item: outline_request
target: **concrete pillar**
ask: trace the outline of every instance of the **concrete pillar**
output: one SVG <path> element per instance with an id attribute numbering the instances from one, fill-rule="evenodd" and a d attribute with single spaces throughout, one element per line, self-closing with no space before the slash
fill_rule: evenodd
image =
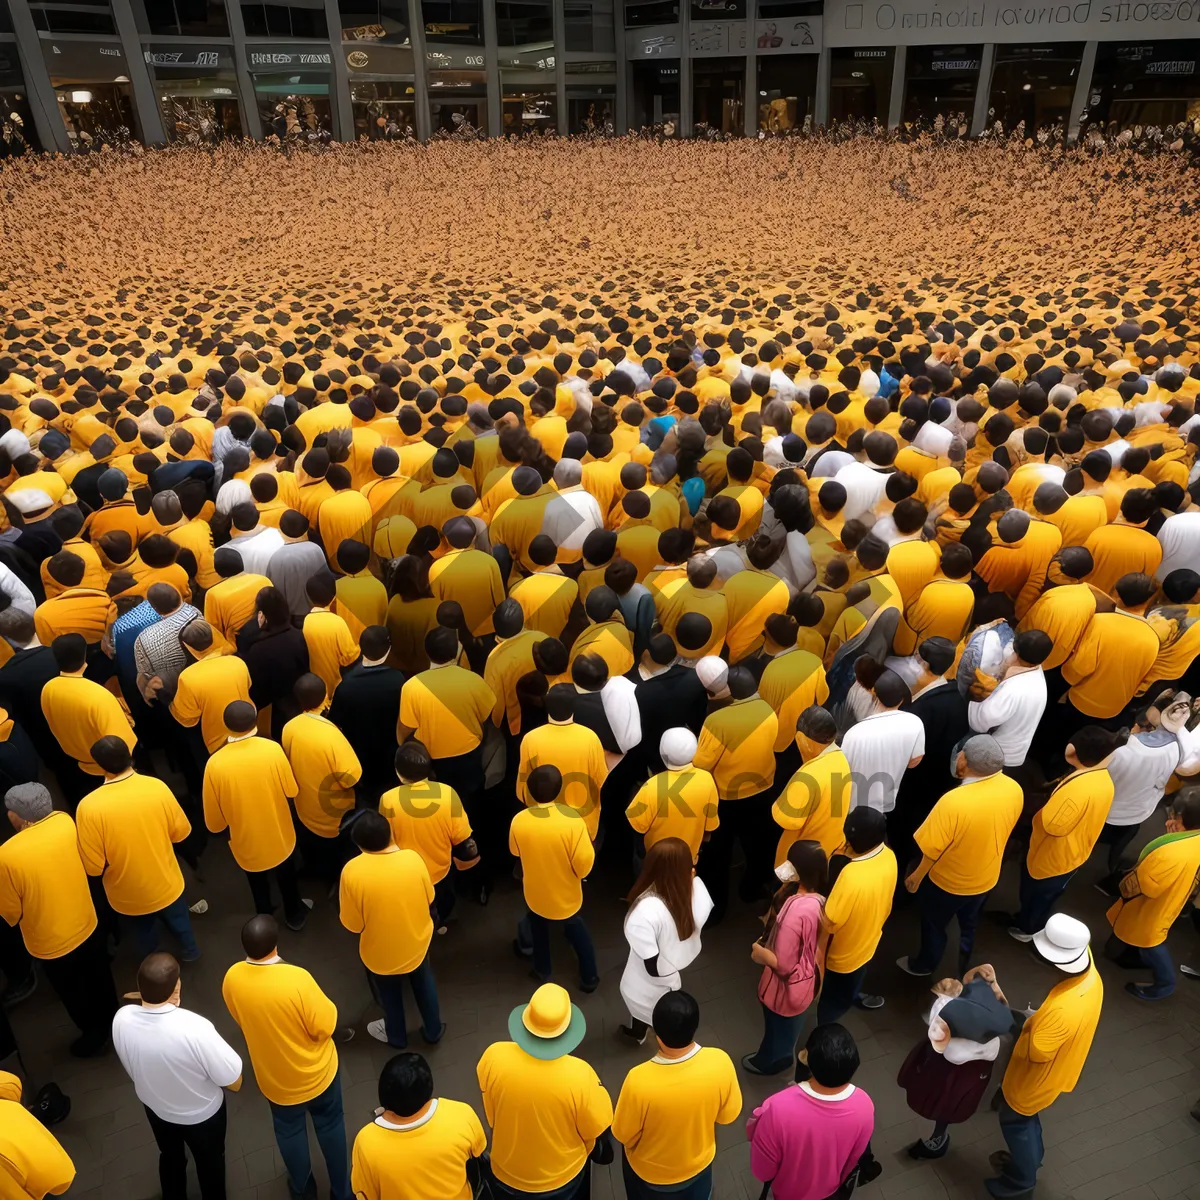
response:
<path id="1" fill-rule="evenodd" d="M 565 135 L 569 132 L 568 110 L 566 88 L 565 5 L 563 0 L 552 0 L 553 35 L 555 62 L 554 76 L 555 80 L 557 123 L 558 134 Z"/>
<path id="2" fill-rule="evenodd" d="M 341 41 L 341 18 L 337 0 L 323 0 L 330 42 L 331 58 L 331 88 L 334 130 L 337 140 L 345 142 L 354 140 L 353 113 L 350 94 L 348 69 Z M 232 4 L 239 0 L 228 0 Z"/>
<path id="3" fill-rule="evenodd" d="M 628 59 L 622 0 L 618 0 L 614 5 L 614 42 L 616 53 L 616 88 L 614 112 L 614 133 L 619 136 L 628 132 L 629 124 L 630 93 L 632 82 Z"/>
<path id="4" fill-rule="evenodd" d="M 1091 40 L 1085 43 L 1067 128 L 1067 138 L 1070 143 L 1078 140 L 1082 115 L 1087 106 L 1087 100 L 1094 68 L 1098 44 L 1096 40 Z"/>
<path id="5" fill-rule="evenodd" d="M 243 125 L 246 135 L 260 140 L 264 134 L 251 74 L 248 68 L 248 60 L 244 22 L 240 2 L 232 0 L 227 5 L 229 28 L 234 41 L 234 59 Z"/>
<path id="6" fill-rule="evenodd" d="M 829 47 L 825 47 L 819 52 L 814 103 L 814 125 L 819 127 L 828 124 L 830 107 L 831 73 L 831 51 Z"/>
<path id="7" fill-rule="evenodd" d="M 752 2 L 747 5 L 745 64 L 744 107 L 744 132 L 746 136 L 753 137 L 757 136 L 757 113 L 758 105 L 757 70 L 756 5 Z"/>
<path id="8" fill-rule="evenodd" d="M 903 113 L 905 80 L 906 46 L 899 46 L 895 48 L 893 59 L 893 70 L 887 119 L 887 128 L 892 129 L 897 128 L 901 122 Z"/>
<path id="9" fill-rule="evenodd" d="M 41 51 L 40 41 L 26 0 L 10 0 L 10 8 L 19 59 L 34 127 L 39 141 L 45 151 L 71 152 L 72 147 Z"/>
<path id="10" fill-rule="evenodd" d="M 692 53 L 690 46 L 690 0 L 680 0 L 680 115 L 678 137 L 692 137 L 694 133 Z"/>
<path id="11" fill-rule="evenodd" d="M 485 66 L 487 78 L 487 106 L 488 134 L 493 137 L 501 135 L 503 128 L 502 96 L 498 55 L 498 29 L 495 5 L 487 0 L 483 2 L 485 44 L 484 48 Z"/>
<path id="12" fill-rule="evenodd" d="M 130 0 L 112 0 L 112 11 L 126 62 L 143 143 L 147 145 L 160 145 L 166 142 L 165 131 L 157 101 L 154 84 L 144 58 Z"/>
<path id="13" fill-rule="evenodd" d="M 990 95 L 995 59 L 996 45 L 989 42 L 982 47 L 981 62 L 974 102 L 971 124 L 969 132 L 971 137 L 980 137 L 988 125 L 988 113 L 990 106 Z"/>
<path id="14" fill-rule="evenodd" d="M 414 61 L 414 82 L 415 120 L 417 135 L 421 141 L 425 141 L 432 135 L 428 88 L 428 63 L 426 51 L 423 12 L 421 8 L 421 0 L 407 0 L 410 37 Z"/>

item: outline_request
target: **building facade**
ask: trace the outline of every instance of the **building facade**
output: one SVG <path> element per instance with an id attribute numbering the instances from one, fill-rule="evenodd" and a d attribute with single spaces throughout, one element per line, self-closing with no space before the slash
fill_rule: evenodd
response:
<path id="1" fill-rule="evenodd" d="M 1091 122 L 1110 128 L 1200 119 L 1200 0 L 692 0 L 75 0 L 0 0 L 0 155 L 29 148 L 66 151 L 129 138 L 152 145 L 286 134 L 342 140 L 426 137 L 467 124 L 486 135 L 606 133 L 657 125 L 669 137 L 713 130 L 732 136 L 782 133 L 834 120 L 859 119 L 891 126 L 937 116 L 975 135 L 999 121 L 1007 128 L 1062 124 L 1074 137 Z"/>

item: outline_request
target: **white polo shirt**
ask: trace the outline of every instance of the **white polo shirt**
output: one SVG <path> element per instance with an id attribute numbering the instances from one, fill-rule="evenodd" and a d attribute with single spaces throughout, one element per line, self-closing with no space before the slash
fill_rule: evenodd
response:
<path id="1" fill-rule="evenodd" d="M 242 1075 L 242 1059 L 220 1035 L 210 1021 L 196 1013 L 168 1004 L 150 1007 L 129 1005 L 119 1008 L 113 1020 L 112 1039 L 118 1057 L 133 1082 L 138 1099 L 162 1120 L 177 1125 L 197 1125 L 215 1114 L 223 1103 L 223 1089 Z"/>
<path id="2" fill-rule="evenodd" d="M 893 810 L 900 783 L 910 760 L 925 755 L 925 731 L 921 719 L 914 714 L 897 710 L 886 710 L 860 719 L 844 736 L 841 747 L 848 761 L 852 777 L 851 808 L 867 805 L 885 813 Z"/>
<path id="3" fill-rule="evenodd" d="M 1023 764 L 1047 703 L 1047 688 L 1042 667 L 1005 678 L 984 701 L 968 703 L 968 720 L 972 731 L 991 735 L 1002 748 L 1005 766 L 1019 766 Z"/>

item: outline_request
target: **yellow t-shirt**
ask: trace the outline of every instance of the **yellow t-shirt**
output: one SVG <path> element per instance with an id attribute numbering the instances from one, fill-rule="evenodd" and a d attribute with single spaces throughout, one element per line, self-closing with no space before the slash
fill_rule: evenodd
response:
<path id="1" fill-rule="evenodd" d="M 527 630 L 540 632 L 557 638 L 565 627 L 579 593 L 579 583 L 557 572 L 539 571 L 517 582 L 510 590 L 510 596 L 521 606 Z"/>
<path id="2" fill-rule="evenodd" d="M 360 1130 L 352 1147 L 351 1186 L 355 1196 L 368 1200 L 471 1200 L 473 1192 L 466 1175 L 467 1160 L 480 1157 L 486 1149 L 486 1136 L 478 1117 L 468 1104 L 439 1097 L 425 1116 L 401 1129 L 384 1122 L 382 1116 Z"/>
<path id="3" fill-rule="evenodd" d="M 371 546 L 373 515 L 369 501 L 357 491 L 347 489 L 332 494 L 322 501 L 319 507 L 316 522 L 329 564 L 336 569 L 337 551 L 343 540 L 355 540 Z"/>
<path id="4" fill-rule="evenodd" d="M 458 794 L 448 786 L 429 779 L 387 790 L 380 798 L 379 811 L 389 822 L 396 845 L 418 852 L 425 863 L 431 879 L 435 883 L 439 882 L 450 872 L 453 848 L 471 837 L 472 830 Z"/>
<path id="5" fill-rule="evenodd" d="M 298 787 L 295 799 L 296 816 L 309 830 L 321 837 L 334 838 L 338 836 L 342 815 L 354 806 L 356 786 L 363 773 L 358 758 L 342 731 L 328 718 L 310 712 L 301 714 L 286 723 L 282 729 L 281 742 Z"/>
<path id="6" fill-rule="evenodd" d="M 1157 658 L 1161 645 L 1158 635 L 1146 619 L 1119 609 L 1112 612 L 1094 614 L 1073 654 L 1062 666 L 1063 678 L 1071 685 L 1068 695 L 1071 705 L 1086 715 L 1106 720 L 1116 716 L 1131 702 L 1142 680 Z"/>
<path id="7" fill-rule="evenodd" d="M 550 1191 L 567 1183 L 582 1171 L 597 1137 L 611 1125 L 613 1114 L 611 1099 L 590 1064 L 569 1054 L 553 1060 L 536 1059 L 512 1042 L 497 1042 L 488 1047 L 479 1061 L 477 1072 L 486 1118 L 492 1127 L 491 1165 L 496 1177 L 511 1188 L 532 1192 Z"/>
<path id="8" fill-rule="evenodd" d="M 934 579 L 923 587 L 908 605 L 895 635 L 895 652 L 899 655 L 913 654 L 923 641 L 930 637 L 941 636 L 956 644 L 962 639 L 969 626 L 975 603 L 974 593 L 969 584 L 947 579 Z"/>
<path id="9" fill-rule="evenodd" d="M 214 649 L 203 658 L 194 661 L 179 674 L 175 696 L 171 702 L 170 711 L 179 723 L 190 728 L 199 722 L 205 746 L 211 755 L 227 741 L 228 731 L 224 723 L 224 709 L 232 702 L 250 700 L 250 676 L 245 661 L 234 655 L 223 655 Z"/>
<path id="10" fill-rule="evenodd" d="M 1023 793 L 1019 784 L 1001 772 L 984 778 L 967 780 L 944 794 L 937 802 L 914 836 L 921 853 L 934 861 L 928 876 L 936 886 L 954 895 L 976 895 L 990 891 L 998 881 L 1005 845 L 1022 810 Z"/>
<path id="11" fill-rule="evenodd" d="M 777 714 L 778 726 L 774 749 L 777 754 L 785 750 L 795 738 L 798 717 L 809 706 L 824 704 L 829 694 L 825 673 L 820 656 L 798 646 L 782 652 L 771 659 L 762 674 L 759 685 L 759 695 Z M 808 631 L 801 629 L 801 635 Z"/>
<path id="12" fill-rule="evenodd" d="M 762 647 L 764 639 L 764 622 L 769 616 L 786 612 L 790 599 L 787 583 L 771 572 L 749 567 L 732 576 L 723 586 L 727 609 L 726 641 L 729 653 L 729 663 L 735 664 Z M 757 489 L 747 489 L 757 494 Z"/>
<path id="13" fill-rule="evenodd" d="M 25 828 L 0 845 L 0 916 L 14 927 L 19 924 L 24 943 L 31 956 L 42 959 L 56 959 L 79 947 L 97 927 L 97 918 L 79 851 L 75 824 L 65 812 L 54 812 L 43 820 Z"/>
<path id="14" fill-rule="evenodd" d="M 1118 580 L 1127 573 L 1140 572 L 1153 576 L 1162 559 L 1162 545 L 1155 536 L 1136 526 L 1115 523 L 1096 529 L 1087 539 L 1085 546 L 1092 554 L 1094 566 L 1092 572 L 1087 578 L 1089 583 L 1105 593 L 1112 595 Z"/>
<path id="15" fill-rule="evenodd" d="M 438 559 L 430 569 L 429 580 L 432 591 L 439 603 L 448 600 L 457 601 L 462 607 L 467 627 L 475 637 L 493 631 L 493 616 L 495 609 L 505 597 L 503 583 L 498 564 L 491 554 L 471 548 L 462 550 L 453 550 Z"/>
<path id="16" fill-rule="evenodd" d="M 120 737 L 132 751 L 136 743 L 136 737 L 122 703 L 106 687 L 80 676 L 61 675 L 45 683 L 41 696 L 41 707 L 51 731 L 65 753 L 76 760 L 83 771 L 89 775 L 100 776 L 104 773 L 91 757 L 91 748 L 99 738 L 111 735 Z"/>
<path id="17" fill-rule="evenodd" d="M 548 804 L 528 808 L 514 816 L 509 833 L 509 852 L 522 860 L 524 898 L 531 911 L 549 920 L 562 920 L 575 914 L 582 906 L 581 882 L 594 865 L 595 853 L 586 823 L 575 809 L 560 804 Z"/>
<path id="18" fill-rule="evenodd" d="M 488 655 L 483 678 L 496 697 L 491 719 L 497 726 L 504 727 L 503 722 L 507 719 L 507 727 L 514 736 L 520 734 L 521 710 L 515 687 L 520 678 L 534 669 L 533 647 L 548 635 L 534 630 L 526 629 L 508 639 L 500 640 Z"/>
<path id="19" fill-rule="evenodd" d="M 1034 1115 L 1049 1106 L 1064 1092 L 1072 1091 L 1078 1082 L 1099 1021 L 1103 998 L 1103 983 L 1093 962 L 1085 971 L 1056 985 L 1024 1025 L 1015 1045 L 1002 1084 L 1003 1097 L 1015 1111 L 1026 1116 Z"/>
<path id="20" fill-rule="evenodd" d="M 825 924 L 832 933 L 826 957 L 827 969 L 838 973 L 851 973 L 871 960 L 880 939 L 884 923 L 890 914 L 898 873 L 895 855 L 889 847 L 883 845 L 846 864 L 838 875 L 826 903 L 824 915 Z"/>
<path id="21" fill-rule="evenodd" d="M 79 852 L 88 875 L 102 876 L 104 889 L 114 910 L 125 915 L 142 915 L 159 911 L 179 898 L 185 886 L 173 846 L 188 836 L 192 828 L 176 797 L 161 779 L 134 773 L 123 779 L 107 782 L 82 799 L 75 814 Z"/>
<path id="22" fill-rule="evenodd" d="M 919 540 L 911 540 L 896 544 L 889 551 L 886 562 L 886 569 L 899 590 L 902 605 L 907 608 L 933 579 L 937 572 L 940 562 L 940 549 L 936 543 Z"/>
<path id="23" fill-rule="evenodd" d="M 1200 873 L 1200 832 L 1174 838 L 1152 849 L 1141 858 L 1134 871 L 1140 894 L 1129 900 L 1119 899 L 1108 910 L 1107 916 L 1117 938 L 1133 946 L 1149 948 L 1165 943 L 1171 927 L 1193 895 Z"/>
<path id="24" fill-rule="evenodd" d="M 1052 652 L 1042 665 L 1046 671 L 1061 666 L 1073 653 L 1096 611 L 1096 595 L 1086 582 L 1052 587 L 1035 600 L 1018 625 L 1018 633 L 1036 629 L 1047 634 L 1053 642 Z"/>
<path id="25" fill-rule="evenodd" d="M 235 644 L 237 633 L 255 613 L 257 595 L 261 589 L 271 586 L 271 582 L 266 576 L 244 572 L 239 575 L 223 579 L 208 590 L 205 596 L 204 609 L 205 620 L 230 644 Z"/>
<path id="26" fill-rule="evenodd" d="M 359 649 L 344 618 L 329 610 L 313 608 L 303 619 L 303 633 L 309 654 L 310 670 L 325 682 L 327 699 L 331 700 L 341 680 L 341 669 L 352 664 L 359 658 Z"/>
<path id="27" fill-rule="evenodd" d="M 626 815 L 633 829 L 644 836 L 645 849 L 666 838 L 677 838 L 687 843 L 696 863 L 705 834 L 719 827 L 717 788 L 709 771 L 693 767 L 680 770 L 666 770 L 653 776 L 643 784 L 628 805 Z"/>
<path id="28" fill-rule="evenodd" d="M 736 800 L 760 794 L 772 785 L 775 771 L 775 748 L 779 724 L 778 717 L 764 698 L 751 697 L 736 701 L 710 714 L 703 724 L 694 761 L 695 765 L 712 773 L 721 800 Z"/>
<path id="29" fill-rule="evenodd" d="M 260 1091 L 271 1102 L 282 1105 L 299 1105 L 320 1095 L 332 1082 L 338 1070 L 338 1058 L 332 1036 L 337 1024 L 337 1010 L 308 971 L 278 959 L 273 962 L 239 962 L 230 967 L 223 980 L 222 993 L 229 1012 L 243 1032 Z"/>
<path id="30" fill-rule="evenodd" d="M 414 736 L 424 744 L 433 759 L 455 757 L 473 751 L 482 741 L 484 722 L 490 720 L 496 701 L 494 693 L 479 676 L 455 664 L 445 664 L 422 672 L 406 681 L 401 691 L 399 724 L 414 731 Z"/>
<path id="31" fill-rule="evenodd" d="M 360 935 L 359 948 L 361 958 L 368 970 L 379 975 L 405 974 L 417 968 L 425 957 L 434 932 L 429 905 L 434 899 L 433 885 L 424 861 L 415 850 L 392 847 L 377 853 L 362 853 L 350 860 L 342 870 L 340 882 L 340 919 L 344 927 Z"/>
<path id="32" fill-rule="evenodd" d="M 849 761 L 835 743 L 825 749 L 806 761 L 788 782 L 772 808 L 772 816 L 782 830 L 777 849 L 775 866 L 782 865 L 792 845 L 799 840 L 819 841 L 828 858 L 844 845 L 843 828 L 851 797 Z"/>
<path id="33" fill-rule="evenodd" d="M 386 625 L 392 645 L 391 661 L 407 673 L 411 674 L 427 670 L 430 664 L 424 648 L 425 635 L 437 625 L 436 614 L 439 601 L 432 596 L 405 603 L 398 594 L 390 599 L 386 620 Z"/>
<path id="34" fill-rule="evenodd" d="M 0 1099 L 0 1195 L 6 1200 L 41 1200 L 48 1195 L 61 1195 L 71 1186 L 76 1174 L 73 1162 L 48 1128 L 16 1099 Z"/>
<path id="35" fill-rule="evenodd" d="M 388 606 L 387 592 L 382 582 L 365 569 L 356 575 L 339 577 L 336 583 L 336 596 L 332 610 L 345 620 L 354 641 L 358 642 L 363 631 L 371 625 L 385 625 Z"/>
<path id="36" fill-rule="evenodd" d="M 689 613 L 698 613 L 708 618 L 712 627 L 712 634 L 707 644 L 699 649 L 683 651 L 689 659 L 719 654 L 726 638 L 729 620 L 728 602 L 722 592 L 697 589 L 685 580 L 676 587 L 665 586 L 655 594 L 656 609 L 663 631 L 675 637 L 676 627 L 683 616 Z"/>
<path id="37" fill-rule="evenodd" d="M 1087 861 L 1105 823 L 1114 795 L 1114 783 L 1107 769 L 1102 767 L 1076 771 L 1057 786 L 1043 807 L 1035 814 L 1027 859 L 1027 868 L 1032 878 L 1042 879 L 1071 873 Z"/>
<path id="38" fill-rule="evenodd" d="M 528 777 L 537 767 L 549 765 L 557 767 L 562 775 L 562 788 L 557 802 L 575 810 L 583 817 L 590 837 L 594 840 L 597 834 L 600 812 L 600 791 L 609 772 L 600 738 L 590 728 L 572 722 L 567 724 L 550 723 L 531 730 L 521 739 L 516 791 L 519 800 L 528 806 L 533 803 L 527 788 Z"/>
<path id="39" fill-rule="evenodd" d="M 1096 495 L 1075 495 L 1068 498 L 1056 512 L 1046 515 L 1045 519 L 1059 529 L 1064 547 L 1085 545 L 1093 532 L 1106 524 L 1108 520 L 1107 507 L 1102 496 Z"/>
<path id="40" fill-rule="evenodd" d="M 631 1068 L 622 1084 L 613 1119 L 612 1134 L 624 1147 L 629 1164 L 640 1179 L 657 1187 L 680 1183 L 703 1171 L 716 1157 L 715 1125 L 734 1123 L 742 1109 L 742 1097 L 735 1069 L 728 1055 L 720 1049 L 697 1046 L 693 1052 L 674 1060 L 656 1058 Z"/>
<path id="41" fill-rule="evenodd" d="M 590 625 L 579 634 L 572 647 L 569 661 L 571 665 L 581 654 L 595 654 L 603 658 L 608 667 L 610 679 L 625 674 L 634 666 L 633 636 L 618 615 L 611 620 Z"/>
<path id="42" fill-rule="evenodd" d="M 231 852 L 238 865 L 247 872 L 265 871 L 277 866 L 293 852 L 296 836 L 288 801 L 297 794 L 298 786 L 283 748 L 271 740 L 253 734 L 229 742 L 211 756 L 206 765 L 203 783 L 203 805 L 206 825 L 210 832 L 217 833 L 229 828 Z"/>

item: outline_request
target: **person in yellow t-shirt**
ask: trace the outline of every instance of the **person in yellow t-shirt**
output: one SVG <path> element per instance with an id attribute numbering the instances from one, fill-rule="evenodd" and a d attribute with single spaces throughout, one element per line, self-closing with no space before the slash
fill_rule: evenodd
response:
<path id="1" fill-rule="evenodd" d="M 191 825 L 170 788 L 159 779 L 135 772 L 129 750 L 122 739 L 110 736 L 99 740 L 92 748 L 92 757 L 104 771 L 104 785 L 84 797 L 75 813 L 79 853 L 89 875 L 101 877 L 110 905 L 132 925 L 140 954 L 145 957 L 158 949 L 158 920 L 180 941 L 182 962 L 195 962 L 200 955 L 191 926 L 183 879 L 174 848 L 191 834 Z"/>
<path id="2" fill-rule="evenodd" d="M 305 591 L 312 607 L 303 620 L 302 628 L 309 655 L 311 670 L 324 681 L 328 698 L 332 699 L 345 669 L 359 659 L 359 647 L 345 619 L 334 612 L 332 607 L 336 598 L 336 579 L 329 572 L 318 572 L 310 577 L 305 584 Z"/>
<path id="3" fill-rule="evenodd" d="M 516 689 L 519 680 L 534 669 L 533 650 L 537 643 L 547 637 L 545 633 L 525 627 L 525 614 L 520 604 L 512 597 L 501 602 L 493 617 L 497 642 L 488 655 L 483 675 L 484 681 L 497 697 L 491 719 L 511 740 L 521 734 L 521 708 Z"/>
<path id="4" fill-rule="evenodd" d="M 694 766 L 694 760 L 698 745 L 695 735 L 684 726 L 665 730 L 659 741 L 659 755 L 667 769 L 653 776 L 641 786 L 628 805 L 626 815 L 632 828 L 643 837 L 643 850 L 648 851 L 656 843 L 667 838 L 678 838 L 690 847 L 694 864 L 698 859 L 701 847 L 719 825 L 717 789 L 711 773 Z M 635 849 L 635 862 L 643 857 Z"/>
<path id="5" fill-rule="evenodd" d="M 1176 983 L 1172 958 L 1166 942 L 1171 926 L 1194 898 L 1200 871 L 1200 787 L 1187 787 L 1176 794 L 1169 809 L 1165 834 L 1149 842 L 1139 856 L 1136 866 L 1120 882 L 1120 897 L 1105 914 L 1113 930 L 1104 954 L 1125 968 L 1148 967 L 1153 975 L 1152 983 L 1126 983 L 1125 991 L 1142 1000 L 1155 1000 L 1172 994 Z"/>
<path id="6" fill-rule="evenodd" d="M 1027 942 L 1046 925 L 1054 906 L 1079 868 L 1086 863 L 1104 827 L 1114 796 L 1114 784 L 1106 766 L 1117 748 L 1116 735 L 1098 725 L 1089 725 L 1075 732 L 1064 753 L 1072 772 L 1057 783 L 1047 802 L 1035 813 L 1028 852 L 1022 863 L 1020 883 L 1020 907 L 1008 932 L 1016 941 Z"/>
<path id="7" fill-rule="evenodd" d="M 336 594 L 332 610 L 345 620 L 355 641 L 359 642 L 364 628 L 385 623 L 389 603 L 386 587 L 369 569 L 371 548 L 363 542 L 346 538 L 338 548 L 336 556 L 339 575 L 336 581 Z"/>
<path id="8" fill-rule="evenodd" d="M 788 781 L 772 808 L 773 819 L 781 830 L 775 856 L 775 868 L 782 866 L 792 845 L 799 840 L 817 841 L 830 859 L 845 843 L 844 824 L 849 811 L 850 795 L 850 766 L 836 741 L 837 725 L 831 714 L 821 706 L 813 704 L 799 715 L 793 739 L 802 764 Z"/>
<path id="9" fill-rule="evenodd" d="M 12 1200 L 40 1200 L 65 1193 L 75 1179 L 76 1169 L 71 1159 L 55 1137 L 36 1115 L 22 1104 L 22 1088 L 20 1079 L 7 1072 L 0 1072 L 0 1193 Z"/>
<path id="10" fill-rule="evenodd" d="M 1072 976 L 1056 985 L 1022 1026 L 1002 1081 L 999 1114 L 1000 1131 L 1008 1147 L 1008 1154 L 992 1158 L 999 1171 L 998 1177 L 984 1180 L 988 1193 L 999 1200 L 1031 1194 L 1044 1156 L 1040 1114 L 1063 1093 L 1074 1090 L 1085 1063 L 1100 1018 L 1104 987 L 1089 950 L 1090 935 L 1087 924 L 1060 912 L 1050 917 L 1044 930 L 1035 935 L 1032 944 L 1039 959 Z"/>
<path id="11" fill-rule="evenodd" d="M 81 1034 L 69 1047 L 73 1057 L 91 1057 L 106 1050 L 118 1001 L 107 954 L 106 935 L 100 928 L 79 849 L 75 824 L 66 813 L 54 811 L 49 791 L 37 782 L 13 786 L 4 794 L 8 818 L 16 833 L 0 846 L 0 916 L 11 926 L 19 926 L 24 945 L 31 957 L 40 961 L 43 972 Z"/>
<path id="12" fill-rule="evenodd" d="M 583 654 L 595 654 L 603 658 L 608 667 L 610 677 L 615 678 L 625 674 L 634 666 L 633 634 L 625 624 L 616 592 L 601 583 L 590 591 L 584 603 L 584 608 L 589 624 L 578 636 L 571 647 L 570 663 Z"/>
<path id="13" fill-rule="evenodd" d="M 253 704 L 237 700 L 226 707 L 223 718 L 229 733 L 226 744 L 209 757 L 203 780 L 203 807 L 206 826 L 212 834 L 230 830 L 230 848 L 236 863 L 245 871 L 256 909 L 260 914 L 273 912 L 270 881 L 273 874 L 282 899 L 287 926 L 297 932 L 304 927 L 311 902 L 300 897 L 294 854 L 296 838 L 290 806 L 299 789 L 285 753 L 278 743 L 257 735 L 258 714 Z"/>
<path id="14" fill-rule="evenodd" d="M 716 1143 L 715 1126 L 734 1123 L 742 1110 L 742 1096 L 735 1067 L 724 1050 L 701 1046 L 695 1041 L 700 1017 L 699 1005 L 689 993 L 677 990 L 662 995 L 653 1008 L 652 1027 L 658 1050 L 653 1059 L 630 1069 L 623 1082 L 612 1121 L 612 1137 L 624 1146 L 622 1168 L 627 1196 L 649 1195 L 646 1184 L 656 1192 L 664 1188 L 686 1195 L 711 1195 Z"/>
<path id="15" fill-rule="evenodd" d="M 470 1105 L 434 1095 L 434 1077 L 423 1055 L 408 1051 L 390 1058 L 381 1071 L 378 1089 L 379 1108 L 375 1119 L 359 1131 L 353 1143 L 350 1184 L 358 1200 L 472 1200 L 487 1142 L 483 1126 Z"/>
<path id="16" fill-rule="evenodd" d="M 838 1021 L 852 1006 L 872 1010 L 883 1007 L 884 997 L 861 992 L 861 984 L 881 938 L 883 926 L 891 912 L 898 874 L 895 855 L 885 843 L 886 823 L 883 812 L 862 805 L 849 813 L 844 824 L 846 861 L 832 881 L 821 922 L 826 964 L 817 1014 L 818 1026 Z"/>
<path id="17" fill-rule="evenodd" d="M 586 1036 L 586 1020 L 565 989 L 549 982 L 536 989 L 528 1005 L 518 1005 L 509 1016 L 508 1027 L 511 1041 L 493 1043 L 483 1054 L 476 1068 L 485 1114 L 492 1131 L 491 1169 L 505 1199 L 535 1196 L 562 1189 L 562 1195 L 575 1195 L 585 1184 L 591 1161 L 612 1162 L 613 1150 L 608 1132 L 613 1119 L 612 1102 L 591 1064 L 570 1054 Z"/>
<path id="18" fill-rule="evenodd" d="M 905 880 L 906 891 L 917 893 L 921 916 L 921 946 L 915 955 L 902 957 L 897 963 L 908 975 L 930 975 L 938 968 L 946 948 L 948 923 L 956 917 L 960 934 L 957 976 L 967 969 L 979 916 L 987 897 L 998 880 L 1006 843 L 1022 811 L 1023 793 L 1020 785 L 1003 773 L 1004 755 L 999 743 L 988 734 L 978 734 L 966 739 L 955 760 L 955 774 L 963 782 L 940 798 L 914 836 L 923 858 Z"/>
<path id="19" fill-rule="evenodd" d="M 353 841 L 361 853 L 347 862 L 340 879 L 340 921 L 345 928 L 360 935 L 359 952 L 385 1017 L 367 1023 L 369 1036 L 401 1050 L 407 1045 L 403 983 L 409 983 L 422 1020 L 422 1035 L 427 1045 L 437 1044 L 446 1030 L 441 1019 L 435 982 L 428 952 L 434 929 L 432 914 L 434 890 L 426 864 L 418 852 L 395 845 L 387 818 L 368 809 L 357 813 L 352 830 Z"/>
<path id="20" fill-rule="evenodd" d="M 207 590 L 204 602 L 204 617 L 227 643 L 236 644 L 238 632 L 255 614 L 258 593 L 263 589 L 271 586 L 271 580 L 264 575 L 244 571 L 241 554 L 234 548 L 222 545 L 214 554 L 214 569 L 220 577 L 220 581 Z"/>
<path id="21" fill-rule="evenodd" d="M 446 922 L 455 904 L 452 866 L 463 872 L 480 864 L 480 856 L 469 819 L 454 788 L 431 779 L 433 764 L 426 747 L 415 739 L 409 739 L 395 753 L 395 772 L 401 786 L 382 793 L 378 810 L 388 821 L 397 846 L 417 851 L 425 863 L 434 887 L 438 934 L 446 933 Z M 487 815 L 489 826 L 496 824 L 496 818 L 490 808 Z M 496 804 L 493 808 L 503 817 L 503 807 Z"/>
<path id="22" fill-rule="evenodd" d="M 579 811 L 558 801 L 563 788 L 563 777 L 557 767 L 548 764 L 531 770 L 525 785 L 531 805 L 514 817 L 509 830 L 509 852 L 520 860 L 524 897 L 529 914 L 519 925 L 515 947 L 521 954 L 532 954 L 534 974 L 545 981 L 551 972 L 550 926 L 560 925 L 579 961 L 581 990 L 591 993 L 600 985 L 593 941 L 581 914 L 582 882 L 594 865 L 595 853 L 586 823 Z"/>
<path id="23" fill-rule="evenodd" d="M 278 925 L 273 917 L 261 913 L 243 926 L 241 940 L 246 957 L 229 968 L 222 983 L 222 995 L 231 1016 L 242 1030 L 258 1087 L 270 1105 L 277 1146 L 287 1171 L 289 1188 L 294 1197 L 311 1196 L 315 1191 L 307 1132 L 309 1116 L 325 1162 L 330 1183 L 331 1200 L 352 1200 L 338 1057 L 334 1041 L 348 1041 L 354 1030 L 337 1027 L 337 1009 L 309 972 L 282 959 L 278 951 Z"/>
<path id="24" fill-rule="evenodd" d="M 475 522 L 467 517 L 455 517 L 445 523 L 442 533 L 451 550 L 436 560 L 429 572 L 429 584 L 437 601 L 454 600 L 461 603 L 470 633 L 477 637 L 492 632 L 492 617 L 495 609 L 504 598 L 504 585 L 499 566 L 491 553 L 473 548 L 479 532 Z"/>

